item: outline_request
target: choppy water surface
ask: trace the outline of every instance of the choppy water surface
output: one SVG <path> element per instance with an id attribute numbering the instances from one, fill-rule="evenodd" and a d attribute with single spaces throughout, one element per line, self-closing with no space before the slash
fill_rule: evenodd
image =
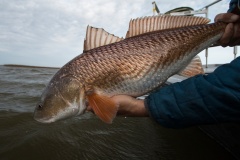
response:
<path id="1" fill-rule="evenodd" d="M 24 68 L 0 66 L 0 160 L 31 159 L 59 159 L 63 160 L 80 159 L 92 160 L 105 159 L 123 160 L 130 159 L 176 160 L 195 159 L 233 159 L 233 157 L 223 148 L 197 128 L 192 128 L 177 130 L 164 128 L 157 124 L 149 118 L 135 118 L 117 117 L 111 125 L 102 123 L 95 115 L 88 113 L 82 116 L 76 117 L 66 120 L 50 124 L 42 124 L 33 120 L 33 110 L 44 88 L 57 69 L 43 68 Z"/>

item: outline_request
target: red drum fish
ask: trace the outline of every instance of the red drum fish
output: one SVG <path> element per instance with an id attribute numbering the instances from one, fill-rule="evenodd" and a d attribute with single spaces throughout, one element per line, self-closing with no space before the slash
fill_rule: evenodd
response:
<path id="1" fill-rule="evenodd" d="M 73 59 L 63 66 L 53 77 L 43 92 L 40 101 L 35 108 L 34 117 L 38 122 L 48 123 L 69 117 L 83 114 L 86 110 L 88 102 L 95 114 L 103 121 L 107 123 L 111 123 L 116 115 L 119 106 L 110 98 L 115 95 L 127 95 L 135 97 L 141 96 L 161 87 L 161 85 L 165 83 L 168 78 L 175 74 L 190 76 L 203 73 L 201 62 L 196 55 L 204 49 L 217 41 L 222 35 L 226 25 L 220 22 L 208 24 L 209 20 L 202 17 L 176 16 L 154 16 L 135 19 L 130 21 L 129 28 L 125 39 L 117 37 L 109 33 L 102 29 L 99 29 L 88 26 L 84 43 L 84 49 L 83 53 Z"/>

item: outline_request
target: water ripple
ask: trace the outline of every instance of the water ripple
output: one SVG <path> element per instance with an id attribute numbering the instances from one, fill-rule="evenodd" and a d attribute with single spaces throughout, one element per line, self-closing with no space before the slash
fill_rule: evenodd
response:
<path id="1" fill-rule="evenodd" d="M 128 159 L 135 160 L 144 160 L 148 159 L 157 160 L 165 160 L 186 159 L 184 155 L 193 154 L 196 149 L 194 159 L 207 159 L 201 155 L 205 155 L 206 150 L 197 148 L 193 148 L 200 145 L 195 143 L 202 137 L 197 135 L 195 142 L 188 141 L 190 147 L 185 150 L 187 151 L 177 152 L 181 150 L 185 147 L 177 147 L 175 141 L 179 141 L 180 146 L 182 146 L 182 140 L 186 139 L 184 146 L 189 136 L 179 136 L 180 131 L 169 130 L 161 127 L 149 118 L 135 118 L 117 117 L 111 125 L 103 123 L 100 119 L 91 113 L 87 113 L 80 116 L 50 124 L 43 124 L 36 122 L 33 118 L 33 111 L 36 103 L 37 103 L 42 91 L 57 69 L 37 68 L 26 68 L 8 67 L 0 66 L 0 160 L 31 159 L 37 160 L 50 159 L 73 160 L 124 160 Z M 210 157 L 213 159 L 226 156 L 225 152 L 221 150 L 218 152 L 213 152 Z M 210 147 L 213 142 L 211 141 L 205 146 Z M 212 152 L 212 148 L 208 149 Z"/>

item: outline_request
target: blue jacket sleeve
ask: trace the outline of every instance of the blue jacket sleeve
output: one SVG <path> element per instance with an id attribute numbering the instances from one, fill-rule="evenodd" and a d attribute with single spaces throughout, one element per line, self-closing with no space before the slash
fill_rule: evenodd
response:
<path id="1" fill-rule="evenodd" d="M 164 87 L 157 91 L 149 95 L 145 100 L 145 104 L 150 114 L 157 122 L 166 127 L 175 128 L 179 128 L 202 124 L 210 124 L 226 122 L 240 122 L 240 57 L 237 58 L 230 63 L 223 65 L 219 67 L 212 73 L 208 75 L 199 75 L 185 80 L 181 82 L 177 83 Z"/>
<path id="2" fill-rule="evenodd" d="M 232 13 L 234 12 L 237 13 L 235 12 L 239 13 L 239 10 L 240 0 L 231 0 L 229 4 L 229 8 L 228 12 L 232 12 Z"/>

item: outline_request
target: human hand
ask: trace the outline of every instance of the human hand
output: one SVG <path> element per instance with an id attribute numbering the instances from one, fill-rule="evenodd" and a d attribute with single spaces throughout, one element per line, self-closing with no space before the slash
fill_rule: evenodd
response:
<path id="1" fill-rule="evenodd" d="M 117 95 L 110 98 L 112 99 L 112 100 L 118 104 L 119 104 L 118 111 L 118 113 L 116 114 L 121 115 L 135 117 L 145 117 L 149 116 L 148 112 L 144 105 L 144 100 L 142 100 L 136 99 L 130 96 L 124 95 Z M 87 109 L 88 111 L 92 111 L 91 106 L 88 106 Z"/>
<path id="2" fill-rule="evenodd" d="M 118 113 L 118 115 L 132 116 L 137 117 L 144 117 L 149 116 L 148 113 L 147 109 L 146 109 L 144 104 L 144 100 L 136 99 L 130 96 L 124 95 L 117 95 L 112 97 L 113 101 L 114 101 L 119 104 Z"/>
<path id="3" fill-rule="evenodd" d="M 240 45 L 240 16 L 232 13 L 221 13 L 216 16 L 214 20 L 215 22 L 219 22 L 218 21 L 227 23 L 224 34 L 223 34 L 218 43 L 222 46 L 224 47 L 229 46 L 233 46 Z"/>

